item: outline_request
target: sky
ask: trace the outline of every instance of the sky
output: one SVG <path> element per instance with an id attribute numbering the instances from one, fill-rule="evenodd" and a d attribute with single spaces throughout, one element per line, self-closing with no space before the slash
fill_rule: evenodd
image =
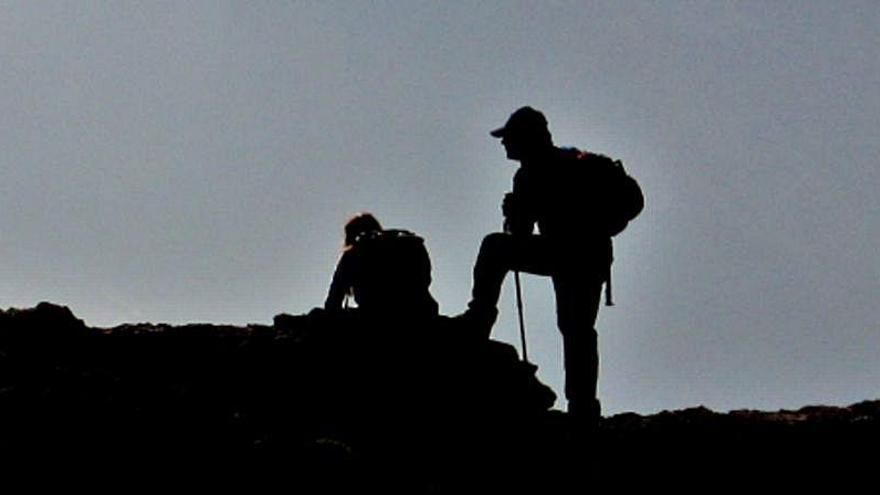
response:
<path id="1" fill-rule="evenodd" d="M 600 152 L 621 159 L 646 193 L 646 210 L 615 241 L 614 283 L 616 307 L 600 309 L 600 393 L 605 415 L 625 411 L 645 413 L 703 405 L 716 410 L 796 408 L 808 404 L 842 405 L 880 397 L 880 166 L 880 4 L 875 1 L 579 1 L 350 1 L 218 2 L 1 2 L 0 21 L 0 307 L 30 307 L 43 300 L 65 304 L 92 327 L 134 322 L 268 324 L 277 313 L 299 314 L 321 305 L 341 247 L 343 222 L 356 211 L 371 211 L 388 227 L 409 229 L 424 237 L 433 261 L 433 292 L 444 314 L 460 314 L 469 299 L 472 266 L 482 237 L 501 228 L 500 202 L 517 167 L 488 134 L 521 105 L 544 111 L 557 144 Z M 561 340 L 555 327 L 552 285 L 545 277 L 523 276 L 529 352 L 543 381 L 562 392 Z M 508 278 L 493 337 L 519 346 L 512 277 Z"/>

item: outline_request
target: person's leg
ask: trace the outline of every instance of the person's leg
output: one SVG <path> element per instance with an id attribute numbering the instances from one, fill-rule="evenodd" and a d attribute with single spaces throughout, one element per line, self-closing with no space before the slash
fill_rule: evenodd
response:
<path id="1" fill-rule="evenodd" d="M 550 263 L 553 258 L 548 252 L 546 242 L 539 236 L 515 236 L 503 233 L 494 233 L 486 236 L 481 245 L 473 271 L 472 298 L 468 305 L 467 315 L 474 324 L 481 326 L 488 334 L 497 316 L 497 305 L 504 279 L 510 270 L 518 270 L 526 272 L 546 275 L 550 273 Z"/>
<path id="2" fill-rule="evenodd" d="M 604 278 L 600 273 L 587 270 L 576 271 L 571 269 L 553 276 L 557 310 L 557 323 L 563 337 L 565 380 L 565 394 L 569 404 L 568 411 L 590 419 L 598 419 L 600 413 L 597 398 L 597 385 L 599 365 L 598 340 L 595 324 L 599 307 L 602 285 Z"/>

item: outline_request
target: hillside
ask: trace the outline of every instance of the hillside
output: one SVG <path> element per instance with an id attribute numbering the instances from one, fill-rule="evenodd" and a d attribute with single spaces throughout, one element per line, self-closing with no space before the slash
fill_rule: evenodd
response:
<path id="1" fill-rule="evenodd" d="M 120 474 L 146 462 L 197 473 L 196 466 L 234 466 L 237 477 L 281 478 L 291 486 L 321 486 L 323 491 L 354 491 L 377 488 L 404 493 L 459 493 L 480 488 L 491 490 L 537 491 L 648 483 L 698 488 L 705 480 L 791 484 L 813 480 L 854 480 L 873 471 L 872 451 L 880 429 L 880 400 L 843 407 L 810 406 L 796 411 L 735 411 L 724 414 L 697 407 L 645 416 L 629 413 L 604 418 L 596 431 L 581 428 L 564 413 L 551 409 L 555 394 L 536 379 L 533 366 L 520 362 L 511 345 L 475 338 L 451 318 L 366 317 L 354 311 L 331 315 L 318 309 L 304 316 L 278 315 L 273 326 L 252 326 L 128 324 L 109 329 L 89 328 L 66 308 L 43 302 L 34 308 L 0 311 L 0 417 L 3 449 L 26 463 L 37 458 L 41 465 L 98 466 Z"/>

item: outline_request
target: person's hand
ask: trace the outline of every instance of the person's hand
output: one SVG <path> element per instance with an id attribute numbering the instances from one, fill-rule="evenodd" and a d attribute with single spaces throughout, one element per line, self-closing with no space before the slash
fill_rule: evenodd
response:
<path id="1" fill-rule="evenodd" d="M 502 204 L 502 210 L 505 219 L 504 224 L 504 228 L 505 232 L 516 235 L 527 235 L 532 233 L 534 220 L 530 221 L 525 212 L 520 198 L 512 193 L 507 193 L 504 198 Z"/>

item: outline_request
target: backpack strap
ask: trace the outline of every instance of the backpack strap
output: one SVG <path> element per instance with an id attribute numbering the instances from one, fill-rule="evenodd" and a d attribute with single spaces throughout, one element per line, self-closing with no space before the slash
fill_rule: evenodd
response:
<path id="1" fill-rule="evenodd" d="M 605 274 L 605 306 L 615 306 L 612 298 L 612 285 L 611 266 L 613 263 L 613 241 L 611 241 L 611 258 L 607 266 L 607 270 Z"/>

